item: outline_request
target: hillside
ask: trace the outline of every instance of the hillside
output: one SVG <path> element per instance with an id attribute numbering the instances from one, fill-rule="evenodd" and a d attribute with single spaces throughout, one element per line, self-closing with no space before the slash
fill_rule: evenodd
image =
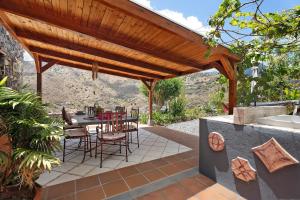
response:
<path id="1" fill-rule="evenodd" d="M 43 74 L 43 98 L 44 102 L 50 103 L 50 111 L 55 112 L 60 112 L 62 105 L 74 111 L 80 109 L 87 105 L 93 105 L 97 102 L 102 106 L 109 109 L 114 108 L 115 105 L 121 105 L 128 106 L 135 104 L 140 107 L 143 112 L 147 109 L 147 99 L 139 93 L 138 87 L 142 82 L 104 74 L 99 74 L 98 79 L 94 81 L 91 78 L 91 72 L 55 65 Z M 188 101 L 189 99 L 188 106 L 200 105 L 208 101 L 208 96 L 216 90 L 216 85 L 215 81 L 217 77 L 216 73 L 197 73 L 184 77 L 186 81 L 185 91 Z M 28 85 L 29 90 L 35 91 L 36 85 L 36 77 L 34 63 L 32 62 L 24 62 L 23 64 L 24 72 L 23 83 Z"/>

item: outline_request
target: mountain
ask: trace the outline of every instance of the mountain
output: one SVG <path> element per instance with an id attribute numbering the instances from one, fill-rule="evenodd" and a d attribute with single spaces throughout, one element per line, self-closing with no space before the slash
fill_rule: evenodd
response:
<path id="1" fill-rule="evenodd" d="M 139 89 L 140 81 L 103 74 L 99 74 L 97 80 L 93 81 L 91 72 L 58 65 L 56 65 L 43 73 L 43 101 L 50 104 L 49 108 L 51 112 L 60 112 L 62 105 L 72 111 L 81 110 L 86 106 L 92 106 L 96 102 L 103 107 L 108 109 L 112 109 L 117 105 L 123 105 L 128 107 L 134 104 L 140 107 L 142 112 L 147 110 L 147 98 L 139 93 Z M 218 76 L 215 71 L 210 71 L 206 73 L 201 72 L 185 76 L 185 91 L 188 101 L 188 106 L 192 107 L 193 106 L 201 105 L 208 101 L 208 96 L 216 91 L 217 87 L 216 80 Z M 23 61 L 23 83 L 27 85 L 29 90 L 35 91 L 36 85 L 36 75 L 34 62 Z"/>

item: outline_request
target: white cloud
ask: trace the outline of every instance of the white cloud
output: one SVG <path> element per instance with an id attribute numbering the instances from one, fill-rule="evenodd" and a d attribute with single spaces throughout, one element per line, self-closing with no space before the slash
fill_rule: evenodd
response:
<path id="1" fill-rule="evenodd" d="M 147 8 L 153 9 L 151 6 L 151 4 L 150 0 L 132 0 L 132 1 L 137 3 Z"/>
<path id="2" fill-rule="evenodd" d="M 184 16 L 184 14 L 180 12 L 168 9 L 158 10 L 154 9 L 151 5 L 151 0 L 131 0 L 147 8 L 152 10 L 169 19 L 192 30 L 203 35 L 207 34 L 211 29 L 209 26 L 204 26 L 202 22 L 195 16 Z"/>

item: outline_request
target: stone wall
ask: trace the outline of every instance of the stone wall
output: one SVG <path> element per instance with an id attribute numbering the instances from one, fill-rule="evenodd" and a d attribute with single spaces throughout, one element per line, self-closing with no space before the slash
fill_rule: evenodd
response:
<path id="1" fill-rule="evenodd" d="M 9 78 L 7 84 L 7 86 L 17 89 L 22 85 L 23 70 L 22 69 L 23 53 L 23 49 L 19 43 L 12 37 L 10 35 L 5 29 L 5 28 L 0 25 L 0 81 L 3 77 L 8 76 Z"/>
<path id="2" fill-rule="evenodd" d="M 200 159 L 199 168 L 200 172 L 233 191 L 250 200 L 300 199 L 300 165 L 298 164 L 287 167 L 271 173 L 267 169 L 261 161 L 250 149 L 264 143 L 273 137 L 278 141 L 283 148 L 298 160 L 300 160 L 300 129 L 288 129 L 255 125 L 235 125 L 231 122 L 224 120 L 213 118 L 200 119 L 200 144 L 199 153 Z M 242 181 L 234 177 L 231 168 L 231 161 L 238 156 L 247 159 L 251 165 L 257 172 L 256 180 L 248 182 Z M 210 149 L 208 142 L 208 134 L 211 132 L 219 132 L 225 138 L 225 149 L 219 152 L 215 152 Z"/>

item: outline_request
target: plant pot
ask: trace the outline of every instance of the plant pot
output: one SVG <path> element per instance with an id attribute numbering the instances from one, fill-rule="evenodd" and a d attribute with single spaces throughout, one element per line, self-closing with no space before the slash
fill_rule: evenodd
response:
<path id="1" fill-rule="evenodd" d="M 41 198 L 41 188 L 39 187 L 35 187 L 35 189 L 31 190 L 27 188 L 22 187 L 21 189 L 19 186 L 20 185 L 8 185 L 3 192 L 0 192 L 0 199 L 3 200 L 21 200 L 19 199 L 26 200 L 40 200 Z"/>

